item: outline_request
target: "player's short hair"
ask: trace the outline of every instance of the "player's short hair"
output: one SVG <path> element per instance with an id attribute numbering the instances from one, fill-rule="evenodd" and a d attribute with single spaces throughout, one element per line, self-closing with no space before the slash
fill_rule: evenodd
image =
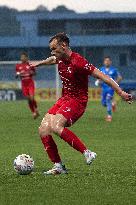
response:
<path id="1" fill-rule="evenodd" d="M 22 56 L 23 55 L 27 57 L 29 57 L 27 52 L 23 51 L 23 53 L 22 51 L 20 55 Z"/>
<path id="2" fill-rule="evenodd" d="M 111 62 L 111 57 L 109 56 L 105 56 L 104 59 L 105 61 L 105 59 L 109 59 Z"/>
<path id="3" fill-rule="evenodd" d="M 51 38 L 49 41 L 50 44 L 54 39 L 57 39 L 58 43 L 60 43 L 64 42 L 69 46 L 70 41 L 69 38 L 66 33 L 62 32 L 63 33 L 58 33 L 52 37 Z"/>

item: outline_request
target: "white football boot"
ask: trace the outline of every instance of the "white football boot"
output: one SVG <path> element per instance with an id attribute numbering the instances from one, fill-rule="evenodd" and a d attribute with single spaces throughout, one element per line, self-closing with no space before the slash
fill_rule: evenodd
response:
<path id="1" fill-rule="evenodd" d="M 53 168 L 45 172 L 44 171 L 44 175 L 53 175 L 66 174 L 68 173 L 66 168 L 64 167 L 66 166 L 60 163 L 55 163 Z"/>
<path id="2" fill-rule="evenodd" d="M 84 154 L 86 161 L 87 165 L 89 165 L 96 159 L 97 155 L 95 152 L 91 152 L 90 150 L 85 150 Z"/>

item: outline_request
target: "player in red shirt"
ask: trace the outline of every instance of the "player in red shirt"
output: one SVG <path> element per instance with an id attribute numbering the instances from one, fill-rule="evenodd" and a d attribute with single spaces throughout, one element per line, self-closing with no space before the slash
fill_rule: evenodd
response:
<path id="1" fill-rule="evenodd" d="M 22 89 L 23 94 L 28 100 L 28 104 L 31 111 L 33 115 L 33 118 L 36 119 L 39 115 L 37 107 L 37 103 L 35 99 L 34 100 L 35 88 L 33 77 L 35 74 L 35 68 L 29 65 L 28 56 L 26 52 L 22 53 L 20 58 L 21 62 L 21 63 L 16 65 L 16 78 L 20 76 Z"/>
<path id="2" fill-rule="evenodd" d="M 57 146 L 52 137 L 52 133 L 58 134 L 57 135 L 75 149 L 84 155 L 87 164 L 91 164 L 96 157 L 96 153 L 95 153 L 88 149 L 84 143 L 70 130 L 65 127 L 73 125 L 83 114 L 86 108 L 87 103 L 88 99 L 88 79 L 89 75 L 91 75 L 102 80 L 111 86 L 125 101 L 132 102 L 132 96 L 122 90 L 116 82 L 106 75 L 101 72 L 91 64 L 83 57 L 79 54 L 71 51 L 69 47 L 69 39 L 66 34 L 60 33 L 51 38 L 50 42 L 50 46 L 52 57 L 47 58 L 46 60 L 40 61 L 31 65 L 36 67 L 42 65 L 58 64 L 58 71 L 60 75 L 62 81 L 63 87 L 62 97 L 50 108 L 48 112 L 43 119 L 43 120 L 39 129 L 39 133 L 43 144 L 48 155 L 50 159 L 54 164 L 53 168 L 43 173 L 47 175 L 54 174 L 62 174 L 67 173 L 67 171 L 61 160 L 60 156 L 58 152 Z"/>

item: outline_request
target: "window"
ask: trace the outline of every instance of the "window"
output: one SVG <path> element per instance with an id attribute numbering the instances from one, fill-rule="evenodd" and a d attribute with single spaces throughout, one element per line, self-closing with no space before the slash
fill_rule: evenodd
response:
<path id="1" fill-rule="evenodd" d="M 82 31 L 81 25 L 79 20 L 68 19 L 66 22 L 66 33 L 70 34 L 71 35 L 81 35 Z"/>
<path id="2" fill-rule="evenodd" d="M 60 21 L 56 20 L 39 20 L 38 25 L 38 35 L 41 36 L 49 35 L 53 35 L 59 32 L 65 32 L 65 20 L 58 20 Z"/>
<path id="3" fill-rule="evenodd" d="M 127 54 L 125 53 L 121 53 L 119 56 L 119 62 L 120 66 L 127 66 Z"/>
<path id="4" fill-rule="evenodd" d="M 132 61 L 136 61 L 136 48 L 131 48 L 130 51 L 130 60 Z"/>
<path id="5" fill-rule="evenodd" d="M 117 34 L 121 32 L 121 21 L 118 19 L 105 19 L 101 20 L 103 19 L 93 20 L 95 19 L 91 20 L 87 19 L 85 20 L 81 20 L 82 29 L 86 31 L 86 34 L 101 34 L 99 35 L 104 34 Z"/>
<path id="6" fill-rule="evenodd" d="M 130 29 L 135 29 L 136 27 L 136 19 L 129 19 L 131 20 L 127 20 L 127 21 L 126 24 L 127 22 L 127 27 Z"/>

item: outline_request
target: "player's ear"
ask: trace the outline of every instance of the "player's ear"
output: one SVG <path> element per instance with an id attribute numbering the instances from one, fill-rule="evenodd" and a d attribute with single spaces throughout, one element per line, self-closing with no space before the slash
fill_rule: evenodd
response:
<path id="1" fill-rule="evenodd" d="M 64 42 L 62 42 L 62 47 L 64 50 L 67 46 L 68 45 Z"/>

